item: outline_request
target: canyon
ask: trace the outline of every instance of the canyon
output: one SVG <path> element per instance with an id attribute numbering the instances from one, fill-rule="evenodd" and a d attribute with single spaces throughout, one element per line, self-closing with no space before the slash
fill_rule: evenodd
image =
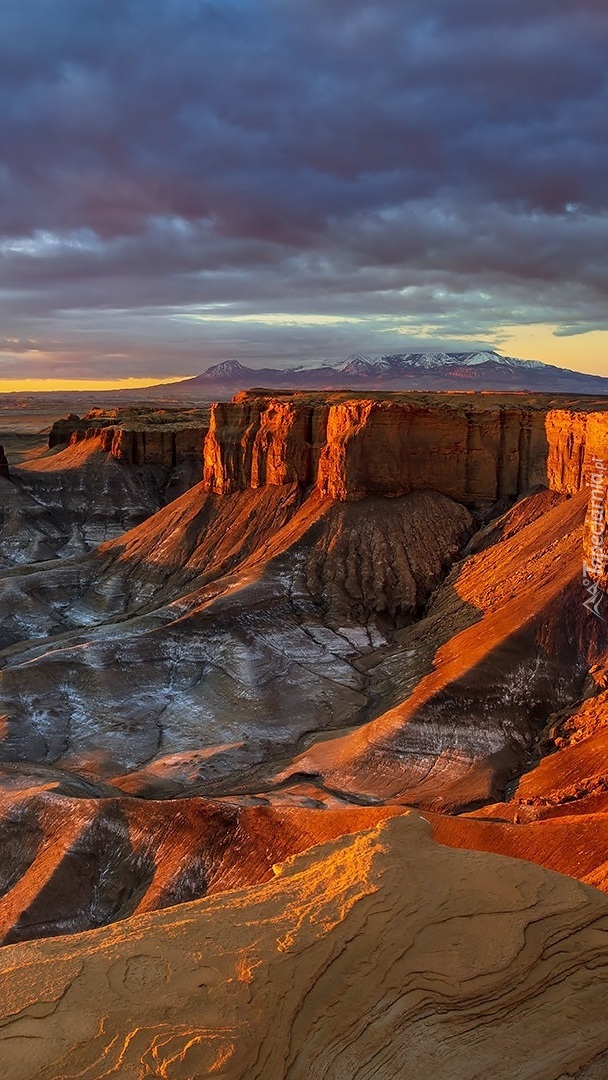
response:
<path id="1" fill-rule="evenodd" d="M 608 421 L 607 399 L 552 394 L 308 392 L 251 390 L 205 409 L 96 409 L 55 422 L 45 445 L 8 458 L 8 475 L 0 476 L 0 980 L 0 1043 L 15 1076 L 349 1077 L 601 1077 L 608 1066 L 608 1025 L 600 1002 L 608 968 L 608 775 L 606 771 L 608 662 L 603 566 L 594 571 L 604 539 Z M 594 584 L 597 611 L 587 604 Z"/>

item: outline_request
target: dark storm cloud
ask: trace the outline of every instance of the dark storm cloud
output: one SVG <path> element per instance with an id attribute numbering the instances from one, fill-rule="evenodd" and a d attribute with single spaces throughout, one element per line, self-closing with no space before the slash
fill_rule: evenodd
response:
<path id="1" fill-rule="evenodd" d="M 394 347 L 398 331 L 434 328 L 442 340 L 472 333 L 483 339 L 499 324 L 548 321 L 570 334 L 605 326 L 608 147 L 606 138 L 608 13 L 603 2 L 453 0 L 365 3 L 349 0 L 264 0 L 213 2 L 198 0 L 5 0 L 0 7 L 0 292 L 4 314 L 0 355 L 11 355 L 11 342 L 36 341 L 70 371 L 105 356 L 123 373 L 191 371 L 237 348 L 242 356 L 308 356 L 342 349 Z M 227 314 L 311 313 L 365 318 L 364 324 L 312 328 L 181 320 L 178 312 L 188 306 L 225 304 Z"/>

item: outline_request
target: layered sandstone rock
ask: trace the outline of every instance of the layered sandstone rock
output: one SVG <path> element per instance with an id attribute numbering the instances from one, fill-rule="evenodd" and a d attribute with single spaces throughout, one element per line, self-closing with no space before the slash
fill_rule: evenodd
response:
<path id="1" fill-rule="evenodd" d="M 83 418 L 81 419 L 77 414 L 69 413 L 67 417 L 61 418 L 54 422 L 49 433 L 48 444 L 49 450 L 59 446 L 66 446 L 75 435 L 83 434 L 92 426 L 90 420 Z M 95 426 L 97 430 L 104 426 L 112 422 L 112 417 L 107 416 L 104 424 L 99 416 L 95 418 Z"/>
<path id="2" fill-rule="evenodd" d="M 608 471 L 608 413 L 599 412 L 571 411 L 554 409 L 547 413 L 545 424 L 549 451 L 547 461 L 547 485 L 553 489 L 571 494 L 577 493 L 588 482 L 600 462 Z"/>
<path id="3" fill-rule="evenodd" d="M 299 404 L 272 398 L 258 398 L 253 395 L 240 394 L 229 404 L 219 403 L 212 406 L 209 431 L 204 446 L 204 483 L 208 490 L 223 494 L 250 487 L 298 482 L 304 486 L 312 486 L 316 480 L 320 453 L 326 438 L 326 427 L 329 408 L 325 405 Z"/>
<path id="4" fill-rule="evenodd" d="M 533 409 L 496 407 L 484 409 L 425 404 L 414 400 L 320 402 L 314 395 L 299 395 L 293 400 L 251 394 L 239 394 L 232 403 L 212 406 L 210 429 L 204 448 L 204 481 L 209 490 L 222 492 L 296 480 L 305 485 L 316 485 L 322 495 L 339 500 L 361 499 L 372 493 L 397 497 L 415 489 L 430 488 L 458 498 L 489 500 L 520 493 L 545 478 L 546 444 L 542 412 Z"/>
<path id="5" fill-rule="evenodd" d="M 90 794 L 95 788 L 52 768 L 26 766 L 22 771 L 5 765 L 0 768 L 0 941 L 2 945 L 96 928 L 137 913 L 154 910 L 273 878 L 273 865 L 316 844 L 367 828 L 403 811 L 397 807 L 357 808 L 317 811 L 292 807 L 243 807 L 196 798 L 156 801 L 129 798 L 100 784 L 94 798 Z"/>
<path id="6" fill-rule="evenodd" d="M 358 1080 L 432 1077 L 436 1080 L 590 1077 L 604 1076 L 608 1055 L 608 1021 L 604 1004 L 608 987 L 608 899 L 595 890 L 521 861 L 439 847 L 430 840 L 428 827 L 411 814 L 317 848 L 277 866 L 274 881 L 164 911 L 145 914 L 76 937 L 9 946 L 0 953 L 0 1051 L 5 1072 L 14 1080 L 104 1076 L 163 1076 L 176 1080 L 218 1075 L 228 1080 Z"/>
<path id="7" fill-rule="evenodd" d="M 417 489 L 433 489 L 472 506 L 488 505 L 503 498 L 516 498 L 539 484 L 570 496 L 589 486 L 593 487 L 582 552 L 592 579 L 604 576 L 608 562 L 608 538 L 605 525 L 608 478 L 608 413 L 587 410 L 584 400 L 556 409 L 552 399 L 540 397 L 526 400 L 482 398 L 458 400 L 455 396 L 395 395 L 383 400 L 331 394 L 323 399 L 313 393 L 274 395 L 252 391 L 238 394 L 230 404 L 213 405 L 209 432 L 205 440 L 203 478 L 206 489 L 223 494 L 245 489 L 294 482 L 306 488 L 315 487 L 323 497 L 341 501 L 361 500 L 371 495 L 397 497 Z"/>
<path id="8" fill-rule="evenodd" d="M 140 527 L 86 557 L 7 576 L 0 590 L 0 630 L 6 649 L 0 680 L 0 747 L 3 760 L 61 761 L 71 771 L 90 768 L 111 777 L 133 792 L 172 794 L 200 783 L 206 792 L 226 794 L 262 763 L 284 759 L 309 733 L 355 723 L 366 704 L 366 677 L 358 668 L 359 657 L 386 643 L 394 628 L 412 621 L 453 560 L 471 527 L 467 509 L 434 492 L 416 492 L 393 501 L 377 497 L 362 504 L 333 504 L 313 492 L 302 503 L 297 484 L 219 496 L 195 487 Z"/>
<path id="9" fill-rule="evenodd" d="M 73 414 L 54 423 L 49 436 L 49 448 L 65 445 L 74 445 L 84 440 L 98 440 L 102 449 L 116 459 L 127 465 L 173 469 L 193 461 L 197 474 L 192 480 L 192 484 L 200 479 L 202 467 L 202 447 L 208 428 L 206 413 L 202 410 L 170 410 L 134 409 L 113 409 L 107 413 L 94 408 L 81 419 Z"/>
<path id="10" fill-rule="evenodd" d="M 317 482 L 322 494 L 335 499 L 361 499 L 374 492 L 396 497 L 416 488 L 430 488 L 460 499 L 485 500 L 517 495 L 543 480 L 545 475 L 546 443 L 542 414 L 528 409 L 504 408 L 469 410 L 386 401 L 336 404 L 329 411 L 326 443 L 321 456 Z"/>
<path id="11" fill-rule="evenodd" d="M 167 499 L 165 481 L 181 455 L 201 471 L 201 428 L 91 415 L 66 448 L 29 461 L 0 485 L 5 505 L 1 546 L 15 563 L 71 556 L 6 572 L 0 588 L 0 750 L 4 760 L 45 762 L 32 780 L 37 809 L 23 791 L 0 837 L 16 875 L 6 893 L 6 934 L 27 935 L 92 926 L 87 917 L 118 918 L 134 910 L 136 891 L 173 903 L 203 893 L 211 867 L 206 850 L 196 862 L 197 799 L 178 817 L 185 830 L 164 832 L 168 811 L 124 796 L 202 796 L 238 802 L 327 807 L 361 802 L 469 812 L 447 822 L 442 838 L 525 856 L 606 887 L 606 732 L 581 745 L 562 746 L 512 791 L 514 782 L 537 758 L 538 740 L 556 713 L 574 704 L 606 667 L 606 624 L 583 607 L 582 558 L 592 530 L 584 491 L 604 454 L 606 414 L 578 412 L 525 398 L 505 400 L 398 395 L 385 401 L 354 397 L 250 393 L 214 408 L 205 448 L 205 481 L 148 518 Z M 475 510 L 541 484 L 470 540 Z M 81 809 L 50 814 L 41 787 L 57 784 Z M 581 825 L 563 819 L 551 839 L 552 816 L 575 800 Z M 478 821 L 470 807 L 482 805 L 490 821 Z M 153 866 L 155 849 L 162 853 L 164 868 Z"/>
<path id="12" fill-rule="evenodd" d="M 153 475 L 123 468 L 118 461 L 102 452 L 100 438 L 91 438 L 24 461 L 11 469 L 11 483 L 3 482 L 0 519 L 0 565 L 21 565 L 90 550 L 93 546 L 118 535 L 155 512 L 165 499 L 164 485 Z M 13 613 L 18 621 L 25 613 L 15 603 Z M 74 599 L 66 594 L 63 607 L 69 607 Z"/>
<path id="13" fill-rule="evenodd" d="M 608 460 L 608 419 L 605 413 L 585 413 L 583 403 L 579 409 L 552 409 L 550 400 L 486 402 L 436 398 L 432 402 L 424 395 L 396 395 L 384 400 L 350 398 L 346 395 L 328 395 L 325 400 L 311 394 L 265 396 L 253 392 L 238 394 L 232 402 L 214 404 L 204 450 L 204 481 L 208 490 L 225 493 L 246 488 L 297 481 L 304 486 L 316 486 L 323 496 L 339 500 L 358 500 L 372 493 L 396 497 L 418 488 L 430 488 L 472 504 L 517 496 L 539 483 L 572 495 L 586 484 L 596 459 Z"/>
<path id="14" fill-rule="evenodd" d="M 329 789 L 360 798 L 401 799 L 406 803 L 452 811 L 499 798 L 507 781 L 523 769 L 531 744 L 550 714 L 581 695 L 589 668 L 605 659 L 607 643 L 606 623 L 585 610 L 582 576 L 583 528 L 586 506 L 585 492 L 568 499 L 541 490 L 508 513 L 495 527 L 494 542 L 454 567 L 436 593 L 422 620 L 398 634 L 398 646 L 381 656 L 371 672 L 376 715 L 370 722 L 329 738 L 317 739 L 277 778 L 282 784 L 305 774 Z M 510 521 L 513 515 L 519 524 L 513 532 Z"/>

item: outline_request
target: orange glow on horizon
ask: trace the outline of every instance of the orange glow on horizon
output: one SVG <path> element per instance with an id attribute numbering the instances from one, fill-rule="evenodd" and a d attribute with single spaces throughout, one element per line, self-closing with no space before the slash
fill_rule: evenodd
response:
<path id="1" fill-rule="evenodd" d="M 36 378 L 14 379 L 0 379 L 0 393 L 63 392 L 87 392 L 119 390 L 142 388 L 159 385 L 167 385 L 184 380 L 188 375 L 182 375 L 166 378 L 159 378 L 151 375 L 146 378 L 118 378 L 114 380 L 82 379 L 46 379 Z"/>

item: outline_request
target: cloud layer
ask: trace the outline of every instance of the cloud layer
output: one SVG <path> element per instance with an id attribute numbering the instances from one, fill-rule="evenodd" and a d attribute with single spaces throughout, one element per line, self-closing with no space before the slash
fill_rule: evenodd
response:
<path id="1" fill-rule="evenodd" d="M 565 335 L 608 329 L 608 143 L 606 139 L 608 12 L 604 0 L 495 0 L 381 0 L 112 0 L 4 0 L 0 10 L 0 366 L 3 375 L 98 375 L 186 374 L 233 354 L 251 362 L 334 358 L 352 350 L 378 351 L 427 341 L 449 346 L 464 340 L 498 344 L 506 326 L 548 322 Z"/>

